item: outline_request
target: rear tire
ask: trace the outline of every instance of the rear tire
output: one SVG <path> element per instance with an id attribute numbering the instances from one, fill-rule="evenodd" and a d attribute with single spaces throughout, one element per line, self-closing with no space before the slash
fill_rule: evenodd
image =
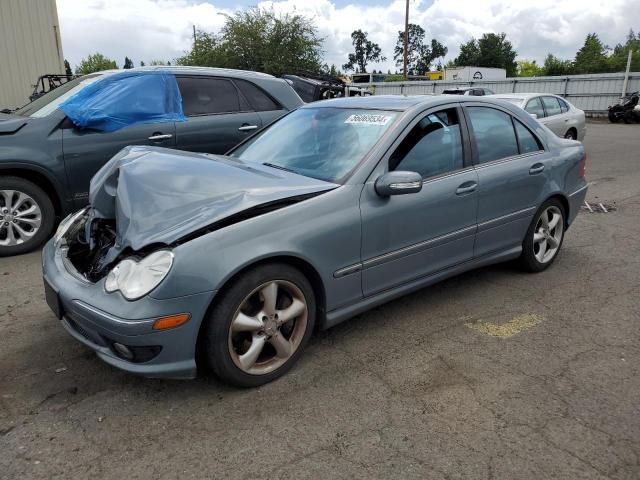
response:
<path id="1" fill-rule="evenodd" d="M 51 234 L 55 224 L 55 211 L 51 199 L 41 188 L 32 182 L 19 177 L 5 176 L 0 178 L 0 257 L 22 254 L 34 250 L 47 240 Z"/>
<path id="2" fill-rule="evenodd" d="M 313 331 L 316 317 L 316 307 L 313 289 L 307 278 L 298 270 L 286 264 L 274 263 L 259 266 L 244 273 L 227 288 L 211 310 L 204 326 L 204 354 L 211 369 L 224 382 L 240 387 L 253 387 L 265 384 L 285 374 L 299 358 Z"/>
<path id="3" fill-rule="evenodd" d="M 566 213 L 562 204 L 558 199 L 552 198 L 543 203 L 536 213 L 527 231 L 523 244 L 523 250 L 520 259 L 520 263 L 523 269 L 530 272 L 540 272 L 548 268 L 555 260 L 562 246 L 566 224 Z"/>
<path id="4" fill-rule="evenodd" d="M 614 112 L 610 110 L 608 114 L 608 118 L 611 124 L 612 123 L 616 123 L 620 120 L 619 119 L 615 114 Z"/>

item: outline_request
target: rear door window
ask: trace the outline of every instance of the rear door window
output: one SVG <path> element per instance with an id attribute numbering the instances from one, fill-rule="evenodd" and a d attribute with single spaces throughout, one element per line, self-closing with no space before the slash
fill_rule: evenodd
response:
<path id="1" fill-rule="evenodd" d="M 535 114 L 539 118 L 544 118 L 545 114 L 540 97 L 531 98 L 527 103 L 524 110 L 531 114 Z"/>
<path id="2" fill-rule="evenodd" d="M 478 154 L 478 159 L 479 163 L 484 163 L 516 155 L 519 153 L 517 140 L 512 121 L 511 116 L 497 109 L 485 107 L 468 107 L 469 118 L 472 127 Z"/>
<path id="3" fill-rule="evenodd" d="M 561 112 L 560 104 L 557 98 L 548 96 L 542 97 L 542 101 L 544 105 L 546 113 L 546 116 L 554 116 L 560 114 Z"/>
<path id="4" fill-rule="evenodd" d="M 248 110 L 246 104 L 242 105 L 240 97 L 236 88 L 231 81 L 226 79 L 206 77 L 177 77 L 177 81 L 181 92 L 184 115 L 191 116 L 207 115 L 225 113 L 233 113 Z"/>
<path id="5" fill-rule="evenodd" d="M 235 79 L 234 81 L 246 99 L 254 110 L 259 111 L 270 111 L 282 109 L 282 107 L 277 103 L 265 92 L 259 87 L 248 81 Z"/>

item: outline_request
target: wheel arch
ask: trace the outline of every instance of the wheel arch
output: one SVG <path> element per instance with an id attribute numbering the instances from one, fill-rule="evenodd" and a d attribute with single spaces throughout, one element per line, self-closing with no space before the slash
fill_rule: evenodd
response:
<path id="1" fill-rule="evenodd" d="M 565 135 L 570 132 L 573 132 L 575 140 L 576 139 L 578 139 L 578 132 L 576 127 L 575 126 L 571 126 L 565 133 Z"/>
<path id="2" fill-rule="evenodd" d="M 568 221 L 570 217 L 570 206 L 568 198 L 564 194 L 560 192 L 556 192 L 545 199 L 541 204 L 541 205 L 549 200 L 553 199 L 557 199 L 562 205 L 564 209 L 565 217 L 565 227 L 568 227 Z"/>
<path id="3" fill-rule="evenodd" d="M 0 168 L 0 176 L 11 176 L 21 178 L 31 182 L 43 189 L 50 198 L 52 202 L 56 216 L 59 217 L 63 215 L 67 209 L 59 188 L 53 180 L 45 174 L 35 169 L 27 167 L 22 167 L 11 166 Z"/>
<path id="4" fill-rule="evenodd" d="M 198 365 L 204 365 L 207 363 L 202 361 L 203 350 L 202 346 L 205 321 L 209 316 L 212 309 L 230 285 L 243 274 L 252 269 L 263 265 L 277 263 L 283 263 L 291 266 L 301 271 L 310 282 L 314 292 L 316 304 L 316 329 L 321 328 L 325 321 L 326 309 L 326 290 L 321 276 L 316 268 L 308 261 L 298 256 L 287 254 L 279 254 L 258 259 L 243 266 L 229 276 L 211 299 L 208 306 L 202 322 L 199 327 L 196 344 L 196 361 Z"/>

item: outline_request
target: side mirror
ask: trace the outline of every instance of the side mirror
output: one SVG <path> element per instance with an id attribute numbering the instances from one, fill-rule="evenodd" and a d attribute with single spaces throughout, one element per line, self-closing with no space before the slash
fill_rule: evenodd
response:
<path id="1" fill-rule="evenodd" d="M 538 117 L 536 113 L 529 113 L 529 115 L 535 119 L 539 118 Z"/>
<path id="2" fill-rule="evenodd" d="M 403 171 L 392 171 L 380 176 L 375 183 L 375 189 L 377 194 L 383 197 L 387 197 L 393 195 L 400 195 L 421 192 L 423 180 L 421 175 L 417 172 Z"/>

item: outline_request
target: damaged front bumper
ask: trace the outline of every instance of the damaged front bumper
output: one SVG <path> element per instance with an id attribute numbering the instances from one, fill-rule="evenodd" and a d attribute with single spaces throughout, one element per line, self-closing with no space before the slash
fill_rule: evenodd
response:
<path id="1" fill-rule="evenodd" d="M 128 301 L 118 292 L 107 294 L 104 290 L 104 278 L 93 284 L 84 279 L 65 258 L 64 249 L 56 248 L 50 240 L 43 250 L 43 274 L 47 301 L 66 329 L 75 339 L 94 350 L 99 358 L 113 366 L 128 372 L 149 377 L 174 378 L 194 378 L 197 373 L 195 356 L 199 329 L 214 292 L 210 291 L 167 299 L 156 299 L 148 295 L 136 301 Z M 159 318 L 188 312 L 190 320 L 176 328 L 165 330 L 153 330 L 153 324 Z"/>

